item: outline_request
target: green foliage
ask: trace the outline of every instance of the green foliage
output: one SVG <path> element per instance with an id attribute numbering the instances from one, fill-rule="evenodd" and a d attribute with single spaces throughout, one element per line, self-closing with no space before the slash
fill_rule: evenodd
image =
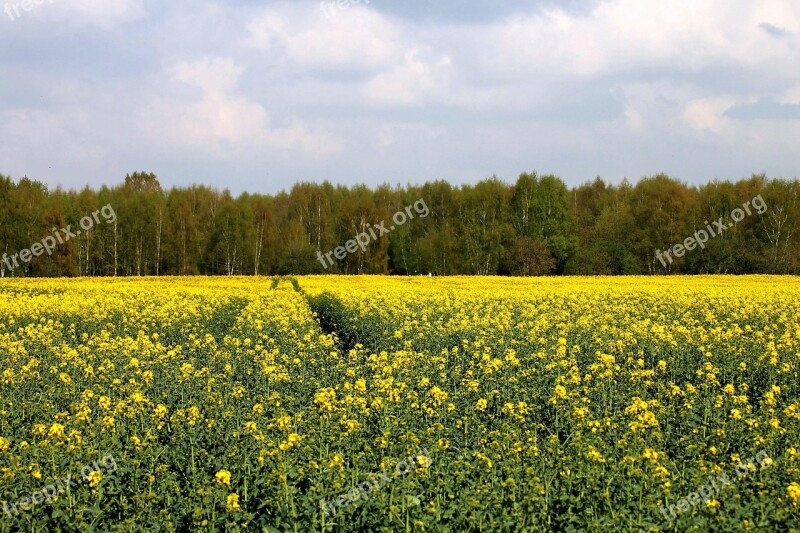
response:
<path id="1" fill-rule="evenodd" d="M 276 195 L 243 194 L 235 198 L 228 192 L 197 185 L 164 191 L 154 173 L 134 172 L 117 187 L 77 191 L 49 190 L 44 184 L 23 178 L 16 182 L 0 174 L 0 253 L 15 254 L 50 234 L 53 227 L 78 226 L 80 219 L 109 204 L 118 214 L 116 223 L 101 222 L 49 255 L 12 269 L 0 261 L 1 277 L 320 274 L 477 275 L 652 274 L 760 273 L 800 274 L 800 182 L 757 175 L 737 182 L 715 181 L 696 188 L 661 174 L 643 179 L 634 186 L 626 181 L 616 187 L 599 179 L 571 189 L 557 176 L 523 173 L 512 186 L 495 177 L 456 188 L 442 180 L 418 186 L 345 187 L 304 182 Z M 753 214 L 727 232 L 709 241 L 707 245 L 662 266 L 654 253 L 673 246 L 760 194 L 769 210 Z M 427 218 L 416 218 L 324 269 L 316 253 L 327 253 L 377 224 L 393 225 L 392 216 L 422 198 L 431 212 Z"/>

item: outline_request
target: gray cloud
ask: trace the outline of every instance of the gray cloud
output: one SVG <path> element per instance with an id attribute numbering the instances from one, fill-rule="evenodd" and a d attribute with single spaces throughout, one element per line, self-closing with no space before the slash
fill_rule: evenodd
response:
<path id="1" fill-rule="evenodd" d="M 792 33 L 785 29 L 769 23 L 763 22 L 759 26 L 762 30 L 773 37 L 780 38 L 789 36 Z"/>
<path id="2" fill-rule="evenodd" d="M 800 104 L 786 104 L 777 102 L 769 98 L 763 98 L 754 103 L 737 105 L 729 109 L 724 113 L 727 117 L 743 120 L 800 120 Z"/>

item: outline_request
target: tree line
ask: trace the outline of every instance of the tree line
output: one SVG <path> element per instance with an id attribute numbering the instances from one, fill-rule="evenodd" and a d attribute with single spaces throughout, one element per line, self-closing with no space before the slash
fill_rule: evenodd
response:
<path id="1" fill-rule="evenodd" d="M 116 216 L 60 244 L 50 254 L 42 254 L 15 268 L 0 260 L 1 277 L 216 275 L 277 275 L 322 273 L 420 275 L 579 275 L 746 273 L 795 274 L 800 272 L 798 180 L 771 179 L 761 174 L 734 182 L 717 180 L 702 186 L 691 186 L 662 174 L 612 186 L 599 178 L 571 189 L 558 176 L 524 173 L 511 185 L 493 176 L 474 185 L 453 186 L 443 180 L 405 187 L 298 183 L 290 191 L 272 195 L 244 193 L 235 198 L 228 192 L 200 185 L 163 189 L 154 173 L 134 172 L 119 186 L 67 191 L 25 178 L 15 181 L 0 173 L 0 254 L 15 254 L 60 228 L 78 228 L 82 218 L 110 205 Z M 338 248 L 373 225 L 391 221 L 394 214 L 422 198 L 431 213 L 406 224 L 324 269 L 317 255 Z M 663 262 L 655 252 L 669 249 L 722 218 L 729 228 L 699 247 Z M 733 224 L 730 213 L 759 195 L 767 208 Z"/>

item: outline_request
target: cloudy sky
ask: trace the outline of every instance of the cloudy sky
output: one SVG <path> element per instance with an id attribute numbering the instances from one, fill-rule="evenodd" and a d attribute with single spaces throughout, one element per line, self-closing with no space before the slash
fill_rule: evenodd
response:
<path id="1" fill-rule="evenodd" d="M 276 192 L 299 180 L 341 183 L 417 183 L 437 179 L 469 184 L 494 174 L 510 182 L 523 170 L 557 174 L 572 186 L 600 176 L 613 183 L 663 171 L 690 183 L 704 183 L 716 177 L 736 179 L 757 172 L 786 177 L 800 176 L 800 3 L 796 0 L 605 0 L 533 1 L 483 0 L 364 0 L 271 2 L 252 0 L 169 0 L 40 0 L 25 11 L 20 0 L 0 2 L 0 173 L 72 188 L 117 184 L 132 170 L 155 171 L 164 186 L 202 183 L 238 192 Z"/>

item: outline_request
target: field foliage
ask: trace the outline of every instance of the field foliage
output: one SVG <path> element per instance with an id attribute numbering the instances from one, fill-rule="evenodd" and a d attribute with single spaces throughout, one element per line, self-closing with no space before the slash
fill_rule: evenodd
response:
<path id="1" fill-rule="evenodd" d="M 0 530 L 110 530 L 421 531 L 796 530 L 800 525 L 800 279 L 773 277 L 486 279 L 464 278 L 306 277 L 296 279 L 3 280 L 0 286 L 0 502 L 5 502 Z M 50 483 L 111 453 L 117 470 L 86 479 L 54 499 L 24 511 L 18 503 Z M 699 505 L 667 519 L 662 511 L 724 472 L 736 481 Z M 737 478 L 736 465 L 763 451 L 770 460 Z M 386 472 L 392 481 L 359 497 L 358 486 Z M 352 503 L 327 513 L 322 503 L 355 495 Z M 402 476 L 395 465 L 424 449 L 426 457 L 412 462 Z"/>

